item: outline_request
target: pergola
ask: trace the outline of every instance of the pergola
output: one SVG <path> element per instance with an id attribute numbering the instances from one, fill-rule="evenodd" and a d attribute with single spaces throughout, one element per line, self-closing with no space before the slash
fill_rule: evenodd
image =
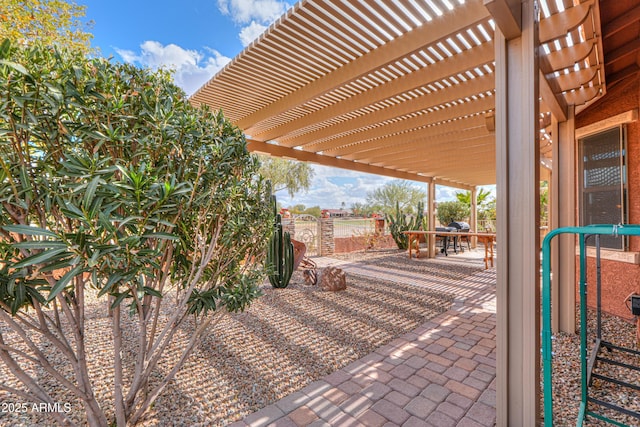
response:
<path id="1" fill-rule="evenodd" d="M 539 182 L 541 165 L 552 178 L 552 226 L 575 225 L 575 114 L 606 93 L 606 86 L 638 71 L 640 8 L 635 0 L 541 0 L 539 12 L 533 0 L 301 0 L 190 98 L 193 105 L 205 104 L 220 110 L 246 133 L 251 151 L 308 162 L 428 183 L 432 211 L 436 183 L 474 191 L 478 185 L 498 184 L 498 242 L 501 254 L 498 270 L 498 425 L 534 425 L 539 416 L 539 230 Z M 556 327 L 573 330 L 574 242 L 563 240 L 554 263 L 554 277 L 570 285 L 556 287 Z"/>
<path id="2" fill-rule="evenodd" d="M 494 184 L 496 167 L 494 120 L 496 99 L 494 30 L 496 20 L 509 19 L 505 2 L 460 1 L 353 1 L 301 1 L 190 98 L 194 104 L 204 103 L 223 110 L 226 116 L 244 130 L 250 141 L 250 150 L 306 161 L 425 182 L 437 181 L 442 184 L 467 189 L 484 184 Z M 551 0 L 540 24 L 543 64 L 539 77 L 542 97 L 540 121 L 544 130 L 551 124 L 549 112 L 565 117 L 566 105 L 583 106 L 605 91 L 598 6 L 592 1 L 573 6 L 572 0 L 565 0 L 563 12 Z M 540 139 L 541 155 L 551 159 L 550 138 L 547 130 Z"/>

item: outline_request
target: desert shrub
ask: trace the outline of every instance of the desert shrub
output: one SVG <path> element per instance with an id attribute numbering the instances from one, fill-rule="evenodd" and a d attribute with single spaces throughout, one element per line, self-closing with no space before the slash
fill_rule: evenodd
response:
<path id="1" fill-rule="evenodd" d="M 191 106 L 182 90 L 175 86 L 166 72 L 152 72 L 102 59 L 86 59 L 81 53 L 44 47 L 15 48 L 4 42 L 0 48 L 0 256 L 0 319 L 12 333 L 0 328 L 0 358 L 23 385 L 20 390 L 0 383 L 0 389 L 34 402 L 54 403 L 54 396 L 43 384 L 52 382 L 67 389 L 84 407 L 88 425 L 136 424 L 175 375 L 211 322 L 226 312 L 242 310 L 258 295 L 264 273 L 258 264 L 272 224 L 270 209 L 264 209 L 271 191 L 257 174 L 259 164 L 248 152 L 243 134 L 219 113 Z M 111 331 L 90 331 L 112 337 L 114 414 L 108 419 L 95 395 L 87 362 L 85 304 L 89 289 L 107 302 L 112 315 Z M 180 328 L 189 328 L 190 337 L 174 366 L 167 372 L 156 369 Z M 49 361 L 43 346 L 52 348 L 74 368 L 65 372 Z M 132 325 L 137 342 L 135 349 L 122 349 L 126 325 Z M 123 353 L 136 355 L 131 369 L 123 369 Z M 59 423 L 72 423 L 65 411 L 50 414 Z M 33 365 L 38 366 L 38 376 L 31 375 Z M 171 315 L 160 320 L 162 311 Z"/>

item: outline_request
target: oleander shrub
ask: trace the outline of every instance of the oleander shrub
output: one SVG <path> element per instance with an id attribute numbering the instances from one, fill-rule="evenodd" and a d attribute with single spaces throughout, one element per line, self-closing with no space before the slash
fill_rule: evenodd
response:
<path id="1" fill-rule="evenodd" d="M 36 45 L 29 48 L 13 47 L 6 41 L 0 47 L 0 324 L 0 358 L 22 385 L 20 389 L 0 382 L 0 389 L 31 402 L 56 403 L 48 383 L 64 388 L 82 403 L 86 423 L 93 426 L 138 424 L 188 357 L 204 331 L 224 313 L 244 310 L 257 295 L 265 274 L 261 266 L 273 219 L 267 207 L 271 189 L 258 175 L 259 162 L 249 154 L 242 132 L 219 113 L 190 105 L 182 90 L 175 86 L 166 72 L 154 72 L 102 59 L 88 59 L 78 52 Z M 88 365 L 87 333 L 109 335 L 113 350 L 112 410 L 108 416 L 97 398 Z M 106 302 L 111 314 L 111 331 L 87 331 L 84 309 L 90 292 Z M 187 328 L 189 338 L 170 370 L 158 370 L 158 366 L 181 328 Z M 74 369 L 66 370 L 50 362 L 42 346 L 52 349 Z M 60 411 L 51 413 L 52 420 L 65 425 L 73 422 L 69 413 Z M 136 336 L 135 348 L 125 348 L 124 332 Z M 123 367 L 123 354 L 135 354 L 132 368 Z"/>

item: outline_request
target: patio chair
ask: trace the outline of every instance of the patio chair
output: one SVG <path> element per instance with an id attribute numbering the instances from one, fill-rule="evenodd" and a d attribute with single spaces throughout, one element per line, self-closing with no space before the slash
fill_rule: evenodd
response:
<path id="1" fill-rule="evenodd" d="M 306 245 L 302 242 L 292 239 L 291 239 L 294 249 L 294 271 L 299 267 L 301 267 L 303 271 L 304 280 L 307 285 L 317 285 L 317 267 L 316 263 L 309 258 L 305 256 L 306 252 Z"/>

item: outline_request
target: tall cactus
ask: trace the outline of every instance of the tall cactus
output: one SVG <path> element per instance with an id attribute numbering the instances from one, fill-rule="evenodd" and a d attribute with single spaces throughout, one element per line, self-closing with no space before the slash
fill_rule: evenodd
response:
<path id="1" fill-rule="evenodd" d="M 287 288 L 293 272 L 294 258 L 294 248 L 291 242 L 290 233 L 282 230 L 282 217 L 277 211 L 276 197 L 272 195 L 272 202 L 275 220 L 274 224 L 275 228 L 274 232 L 270 239 L 269 245 L 267 249 L 267 257 L 266 261 L 272 272 L 269 276 L 269 281 L 274 288 Z"/>
<path id="2" fill-rule="evenodd" d="M 399 249 L 404 250 L 408 248 L 408 236 L 402 232 L 412 230 L 418 230 L 422 228 L 423 218 L 424 204 L 419 201 L 417 208 L 417 214 L 414 216 L 410 216 L 406 215 L 400 211 L 398 201 L 396 204 L 396 211 L 395 216 L 389 216 L 389 229 Z"/>

